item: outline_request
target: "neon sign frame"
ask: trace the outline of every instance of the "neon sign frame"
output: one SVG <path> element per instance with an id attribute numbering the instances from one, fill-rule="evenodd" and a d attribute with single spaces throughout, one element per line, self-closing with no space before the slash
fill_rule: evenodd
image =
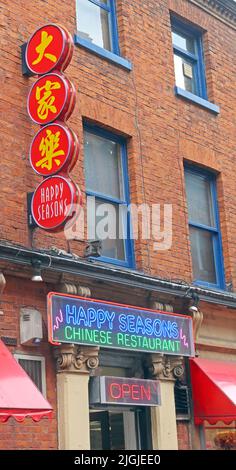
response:
<path id="1" fill-rule="evenodd" d="M 145 308 L 82 297 L 52 292 L 48 294 L 48 326 L 49 342 L 53 344 L 69 343 L 102 347 L 107 348 L 157 353 L 161 353 L 191 357 L 195 357 L 192 318 L 186 315 L 167 313 Z"/>

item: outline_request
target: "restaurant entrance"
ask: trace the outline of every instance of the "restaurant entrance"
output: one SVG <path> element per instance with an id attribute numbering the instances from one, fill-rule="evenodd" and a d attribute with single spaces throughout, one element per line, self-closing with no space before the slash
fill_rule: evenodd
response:
<path id="1" fill-rule="evenodd" d="M 143 409 L 127 410 L 120 409 L 94 410 L 90 411 L 90 436 L 91 450 L 134 450 L 150 448 L 150 443 L 147 442 L 146 423 L 147 425 L 147 411 L 143 406 Z"/>

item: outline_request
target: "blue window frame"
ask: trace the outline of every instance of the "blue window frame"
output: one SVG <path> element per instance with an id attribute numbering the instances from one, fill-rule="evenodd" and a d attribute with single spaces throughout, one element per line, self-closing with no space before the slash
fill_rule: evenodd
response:
<path id="1" fill-rule="evenodd" d="M 87 201 L 87 212 L 88 234 L 88 239 L 102 239 L 102 255 L 98 260 L 105 261 L 118 265 L 134 268 L 134 255 L 133 242 L 131 235 L 130 214 L 128 210 L 128 206 L 130 202 L 127 161 L 126 141 L 120 137 L 95 126 L 84 124 L 84 145 L 85 177 Z M 109 234 L 103 238 L 101 236 L 105 231 Z M 109 210 L 109 216 L 107 210 Z"/>
<path id="2" fill-rule="evenodd" d="M 115 0 L 76 0 L 77 20 L 77 30 L 79 38 L 93 46 L 98 47 L 119 55 L 118 31 L 116 17 Z"/>
<path id="3" fill-rule="evenodd" d="M 202 32 L 198 29 L 175 18 L 172 18 L 172 37 L 174 56 L 174 63 L 176 83 L 176 89 L 184 90 L 186 94 L 190 93 L 198 96 L 207 101 L 207 93 L 204 64 L 202 42 Z"/>
<path id="4" fill-rule="evenodd" d="M 189 226 L 191 249 L 194 282 L 201 285 L 212 288 L 225 289 L 225 282 L 223 262 L 222 245 L 219 218 L 217 199 L 216 182 L 215 175 L 194 167 L 186 167 L 185 172 L 186 192 L 188 208 Z"/>

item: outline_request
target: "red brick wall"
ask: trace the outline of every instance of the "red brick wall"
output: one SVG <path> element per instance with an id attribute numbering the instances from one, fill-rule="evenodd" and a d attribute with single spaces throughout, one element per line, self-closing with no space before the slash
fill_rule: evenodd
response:
<path id="1" fill-rule="evenodd" d="M 220 172 L 219 183 L 219 199 L 227 281 L 236 280 L 236 268 L 235 221 L 232 216 L 235 205 L 235 183 L 234 168 L 235 136 L 234 127 L 236 90 L 231 85 L 235 76 L 235 30 L 186 0 L 181 0 L 137 2 L 133 0 L 118 0 L 118 18 L 121 53 L 133 62 L 133 71 L 129 72 L 109 63 L 81 48 L 76 47 L 72 63 L 65 72 L 74 82 L 78 92 L 76 108 L 69 123 L 82 139 L 82 117 L 89 119 L 132 138 L 129 144 L 129 171 L 132 202 L 167 203 L 173 204 L 173 244 L 171 250 L 162 252 L 153 251 L 152 243 L 140 240 L 136 242 L 136 259 L 138 267 L 157 276 L 191 279 L 191 262 L 188 242 L 187 215 L 183 182 L 183 159 L 195 162 Z M 36 229 L 32 243 L 26 223 L 26 192 L 34 190 L 41 178 L 33 174 L 28 161 L 28 152 L 31 141 L 38 127 L 32 124 L 26 112 L 26 101 L 30 86 L 35 79 L 22 77 L 21 72 L 20 45 L 26 41 L 37 26 L 50 21 L 62 23 L 74 34 L 75 28 L 75 2 L 49 1 L 36 0 L 33 4 L 27 2 L 23 12 L 19 3 L 13 0 L 3 2 L 3 12 L 1 22 L 1 84 L 2 103 L 1 128 L 3 135 L 1 172 L 3 177 L 1 189 L 1 237 L 23 245 L 48 248 L 53 244 L 66 248 L 64 235 L 50 235 Z M 195 105 L 175 97 L 173 90 L 175 81 L 174 76 L 169 9 L 207 30 L 204 36 L 206 71 L 210 99 L 220 105 L 221 111 L 218 117 Z M 72 176 L 84 192 L 83 146 L 79 161 Z M 73 245 L 74 251 L 80 252 L 80 243 Z"/>
<path id="2" fill-rule="evenodd" d="M 190 434 L 190 425 L 187 423 L 183 421 L 178 421 L 177 424 L 178 444 L 178 449 L 181 450 L 189 450 L 191 449 Z"/>

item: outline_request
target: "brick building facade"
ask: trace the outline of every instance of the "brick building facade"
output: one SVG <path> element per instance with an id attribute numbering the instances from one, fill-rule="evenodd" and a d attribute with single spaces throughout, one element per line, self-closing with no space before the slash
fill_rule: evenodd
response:
<path id="1" fill-rule="evenodd" d="M 54 410 L 53 419 L 34 423 L 28 418 L 21 424 L 12 419 L 0 425 L 0 449 L 49 449 L 83 447 L 84 443 L 68 444 L 62 416 L 58 418 L 58 384 L 53 346 L 47 342 L 46 295 L 51 291 L 82 294 L 84 286 L 92 298 L 155 309 L 163 309 L 189 315 L 189 308 L 196 298 L 200 299 L 197 307 L 203 317 L 195 315 L 194 324 L 197 331 L 196 349 L 199 358 L 235 362 L 236 346 L 235 328 L 236 286 L 236 180 L 234 172 L 236 104 L 235 76 L 236 72 L 236 5 L 233 0 L 179 0 L 92 2 L 94 8 L 101 9 L 101 5 L 116 6 L 116 11 L 103 9 L 109 15 L 116 15 L 118 38 L 109 39 L 113 45 L 96 48 L 96 34 L 91 42 L 84 31 L 76 33 L 73 59 L 66 72 L 75 85 L 77 93 L 76 107 L 68 123 L 78 136 L 81 144 L 79 159 L 71 175 L 82 191 L 84 207 L 86 203 L 85 154 L 86 135 L 82 133 L 85 126 L 89 135 L 110 140 L 117 138 L 118 145 L 126 146 L 127 176 L 131 204 L 160 204 L 162 212 L 165 204 L 172 205 L 172 244 L 165 250 L 156 249 L 153 237 L 142 239 L 140 226 L 138 238 L 126 249 L 134 252 L 134 262 L 118 263 L 88 259 L 84 257 L 87 240 L 73 240 L 68 244 L 63 231 L 56 234 L 27 226 L 27 193 L 33 192 L 42 178 L 33 173 L 28 157 L 29 147 L 38 128 L 30 121 L 26 107 L 28 93 L 35 78 L 22 73 L 21 47 L 39 26 L 50 23 L 64 25 L 73 35 L 80 27 L 80 15 L 86 2 L 41 0 L 20 2 L 3 0 L 1 7 L 1 114 L 2 153 L 0 204 L 0 268 L 6 280 L 6 286 L 1 296 L 0 313 L 0 336 L 15 338 L 14 346 L 10 346 L 11 353 L 45 357 L 47 398 Z M 205 224 L 205 228 L 190 218 L 191 204 L 198 200 L 198 194 L 186 193 L 185 171 L 193 178 L 197 175 L 214 185 L 214 195 L 210 190 L 211 222 Z M 177 415 L 179 449 L 201 448 L 202 436 L 194 422 L 188 359 L 181 385 L 188 387 L 190 399 L 189 412 Z M 23 346 L 20 340 L 20 311 L 29 307 L 38 310 L 43 318 L 43 342 L 38 346 Z M 150 448 L 165 448 L 166 443 L 160 413 L 150 417 Z M 202 273 L 198 253 L 194 247 L 196 231 L 203 229 L 212 242 L 198 238 L 203 245 L 201 256 L 209 258 L 203 279 L 196 276 L 195 272 Z M 32 259 L 40 259 L 43 283 L 32 283 Z M 205 445 L 212 448 L 214 431 L 208 426 L 205 435 Z M 82 368 L 88 375 L 91 370 L 86 359 Z M 177 418 L 174 414 L 170 419 L 170 429 Z M 199 206 L 203 206 L 205 199 L 199 194 Z M 178 60 L 181 60 L 181 72 L 178 76 Z M 190 192 L 196 181 L 190 179 Z M 190 233 L 192 233 L 192 257 L 191 252 Z M 167 365 L 164 358 L 162 372 Z"/>

